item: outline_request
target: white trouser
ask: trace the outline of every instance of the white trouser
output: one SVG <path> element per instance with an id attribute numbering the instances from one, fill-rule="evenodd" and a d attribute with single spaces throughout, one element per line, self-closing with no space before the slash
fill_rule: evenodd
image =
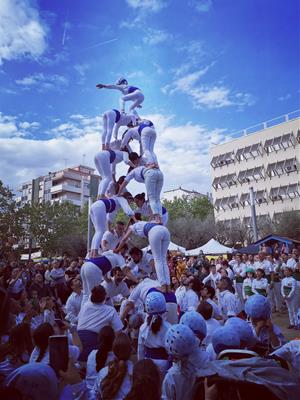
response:
<path id="1" fill-rule="evenodd" d="M 143 152 L 143 158 L 146 164 L 157 163 L 157 158 L 154 152 L 154 146 L 156 139 L 156 133 L 154 129 L 150 127 L 146 127 L 142 129 L 141 136 L 141 141 Z"/>
<path id="2" fill-rule="evenodd" d="M 243 297 L 243 283 L 236 283 L 235 285 L 238 297 L 240 300 L 242 305 L 243 304 L 245 303 L 245 301 Z"/>
<path id="3" fill-rule="evenodd" d="M 297 318 L 296 319 L 298 309 L 297 308 L 296 299 L 295 295 L 290 298 L 285 300 L 288 310 L 290 325 L 296 325 L 297 321 L 296 322 Z"/>
<path id="4" fill-rule="evenodd" d="M 113 128 L 116 120 L 116 114 L 114 110 L 108 110 L 110 111 L 106 111 L 103 115 L 103 124 L 102 141 L 102 145 L 105 144 L 110 144 L 111 139 L 112 135 Z"/>
<path id="5" fill-rule="evenodd" d="M 83 296 L 82 305 L 87 301 L 90 295 L 93 288 L 101 283 L 103 279 L 103 275 L 101 269 L 91 262 L 86 261 L 83 265 L 82 264 L 80 275 L 81 275 L 83 291 Z"/>
<path id="6" fill-rule="evenodd" d="M 95 231 L 94 235 L 93 236 L 91 246 L 91 250 L 97 250 L 99 251 L 101 244 L 102 238 L 104 234 L 107 229 L 107 217 L 106 208 L 104 202 L 100 200 L 94 202 L 91 207 L 90 210 L 90 217 L 94 227 Z"/>
<path id="7" fill-rule="evenodd" d="M 300 281 L 297 281 L 296 293 L 295 294 L 296 298 L 295 303 L 296 301 L 296 308 L 299 309 L 300 307 Z"/>
<path id="8" fill-rule="evenodd" d="M 164 178 L 162 172 L 158 169 L 149 169 L 145 171 L 144 176 L 147 195 L 149 200 L 149 204 L 153 214 L 157 214 L 162 215 L 162 207 L 160 199 L 161 192 L 163 184 Z"/>
<path id="9" fill-rule="evenodd" d="M 170 234 L 167 228 L 161 225 L 159 225 L 154 227 L 150 230 L 148 234 L 148 238 L 154 260 L 155 268 L 158 280 L 161 285 L 170 285 L 170 279 L 169 268 L 167 262 L 167 255 L 168 247 L 170 243 Z"/>
<path id="10" fill-rule="evenodd" d="M 130 106 L 129 111 L 131 111 L 135 112 L 134 108 L 135 109 L 138 106 L 144 101 L 144 97 L 143 93 L 139 90 L 137 90 L 132 93 L 125 95 L 121 97 L 120 102 L 121 111 L 124 111 L 125 109 L 125 102 L 128 101 L 133 101 L 133 104 Z"/>
<path id="11" fill-rule="evenodd" d="M 275 303 L 275 306 L 277 311 L 281 311 L 282 309 L 283 299 L 281 293 L 281 282 L 274 282 L 273 285 L 273 291 Z"/>
<path id="12" fill-rule="evenodd" d="M 110 154 L 108 151 L 104 150 L 99 152 L 95 154 L 94 160 L 96 167 L 102 179 L 101 180 L 99 184 L 98 191 L 98 195 L 104 195 L 109 185 L 112 180 L 112 169 L 110 161 Z"/>

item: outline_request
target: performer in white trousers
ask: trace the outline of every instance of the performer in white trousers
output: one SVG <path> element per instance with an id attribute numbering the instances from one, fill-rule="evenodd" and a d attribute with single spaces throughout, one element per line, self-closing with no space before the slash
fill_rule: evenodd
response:
<path id="1" fill-rule="evenodd" d="M 234 272 L 234 286 L 236 290 L 238 296 L 242 304 L 244 303 L 243 290 L 243 282 L 246 275 L 246 266 L 245 264 L 241 262 L 241 256 L 237 254 L 236 259 L 236 263 L 235 263 L 233 268 Z"/>
<path id="2" fill-rule="evenodd" d="M 284 276 L 286 276 L 282 279 L 281 286 L 281 293 L 284 299 L 288 309 L 290 324 L 288 328 L 293 328 L 296 326 L 297 304 L 297 283 L 295 279 L 294 279 L 292 275 L 293 273 L 293 269 L 289 267 L 285 267 L 284 270 Z"/>
<path id="3" fill-rule="evenodd" d="M 145 199 L 145 193 L 141 193 L 134 196 L 134 201 L 137 206 L 136 210 L 135 208 L 135 213 L 139 213 L 144 217 L 150 219 L 154 218 L 153 217 L 152 211 L 148 200 Z M 163 206 L 162 207 L 162 223 L 165 227 L 166 226 L 168 222 L 168 213 L 167 209 Z"/>
<path id="4" fill-rule="evenodd" d="M 128 144 L 130 140 L 134 139 L 140 142 L 140 154 L 143 160 L 146 165 L 156 163 L 157 165 L 157 158 L 154 152 L 154 146 L 156 139 L 156 132 L 153 127 L 149 126 L 146 124 L 140 124 L 140 125 L 127 130 L 124 135 L 121 144 L 121 149 L 125 148 Z"/>
<path id="5" fill-rule="evenodd" d="M 102 199 L 98 200 L 92 204 L 90 211 L 90 217 L 92 222 L 94 226 L 95 232 L 92 239 L 91 248 L 91 257 L 97 257 L 100 249 L 102 238 L 106 230 L 108 224 L 108 230 L 112 230 L 112 224 L 116 215 L 117 211 L 121 208 L 123 209 L 124 213 L 130 217 L 134 218 L 134 214 L 133 210 L 129 207 L 128 201 L 132 201 L 132 197 L 130 193 L 126 192 L 121 196 L 114 196 L 109 199 Z"/>
<path id="6" fill-rule="evenodd" d="M 142 92 L 138 87 L 130 86 L 129 86 L 127 81 L 125 78 L 121 78 L 115 83 L 117 84 L 107 84 L 109 85 L 102 84 L 98 84 L 95 86 L 99 89 L 105 88 L 106 89 L 113 89 L 121 91 L 123 95 L 120 99 L 120 104 L 121 112 L 125 112 L 125 102 L 130 101 L 134 103 L 130 106 L 129 111 L 135 113 L 137 116 L 136 107 L 140 108 L 144 100 L 144 96 Z"/>
<path id="7" fill-rule="evenodd" d="M 170 243 L 170 235 L 169 230 L 165 227 L 159 224 L 148 222 L 143 221 L 139 221 L 130 226 L 127 231 L 119 246 L 115 251 L 119 252 L 122 248 L 127 239 L 131 236 L 132 233 L 136 235 L 144 238 L 148 238 L 154 260 L 156 273 L 158 280 L 159 284 L 167 291 L 170 284 L 170 277 L 169 268 L 167 262 L 167 255 L 168 247 Z"/>
<path id="8" fill-rule="evenodd" d="M 100 257 L 86 259 L 83 265 L 82 265 L 80 273 L 82 281 L 83 293 L 83 297 L 81 307 L 87 301 L 92 290 L 95 286 L 100 285 L 103 280 L 103 276 L 107 274 L 110 270 L 117 266 L 121 267 L 121 268 L 125 266 L 125 259 L 120 255 L 116 254 L 111 251 L 108 251 L 103 253 Z"/>
<path id="9" fill-rule="evenodd" d="M 126 175 L 124 182 L 120 185 L 119 193 L 123 192 L 122 191 L 133 178 L 138 182 L 145 183 L 147 195 L 149 202 L 154 218 L 155 222 L 160 223 L 162 222 L 162 207 L 160 197 L 164 179 L 163 175 L 159 168 L 155 167 L 154 168 L 141 166 L 135 168 L 130 172 Z"/>
<path id="10" fill-rule="evenodd" d="M 115 180 L 116 168 L 117 164 L 123 161 L 128 165 L 135 168 L 135 164 L 129 159 L 138 159 L 137 153 L 131 153 L 131 155 L 125 152 L 118 150 L 104 150 L 96 153 L 94 160 L 97 169 L 102 179 L 99 184 L 98 191 L 98 198 L 106 198 L 106 192 L 110 183 Z"/>
<path id="11" fill-rule="evenodd" d="M 136 115 L 132 114 L 128 114 L 122 113 L 116 109 L 112 109 L 104 112 L 103 117 L 103 121 L 102 144 L 102 150 L 106 150 L 110 148 L 110 143 L 113 134 L 114 139 L 118 140 L 118 131 L 121 126 L 126 126 L 129 124 L 136 125 L 136 121 L 137 119 Z"/>

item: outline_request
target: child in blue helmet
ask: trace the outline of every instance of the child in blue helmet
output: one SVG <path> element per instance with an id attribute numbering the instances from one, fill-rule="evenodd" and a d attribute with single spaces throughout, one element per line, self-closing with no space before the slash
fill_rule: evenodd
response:
<path id="1" fill-rule="evenodd" d="M 128 82 L 125 78 L 121 78 L 114 84 L 110 84 L 106 85 L 100 83 L 95 86 L 99 89 L 105 88 L 106 89 L 113 89 L 121 91 L 123 96 L 120 99 L 120 104 L 121 112 L 125 112 L 125 101 L 131 101 L 134 103 L 130 106 L 129 111 L 137 115 L 136 108 L 140 108 L 144 100 L 144 96 L 142 92 L 138 87 L 130 86 L 129 87 Z"/>
<path id="2" fill-rule="evenodd" d="M 201 347 L 202 343 L 206 336 L 207 330 L 206 323 L 203 317 L 198 312 L 194 311 L 188 311 L 182 316 L 179 323 L 188 326 L 193 332 L 195 336 L 197 345 L 193 353 L 189 356 L 189 360 L 196 368 L 200 370 L 199 374 L 206 376 L 206 370 L 210 366 L 206 364 L 209 362 L 209 357 L 205 349 Z"/>
<path id="3" fill-rule="evenodd" d="M 188 326 L 181 324 L 176 324 L 171 326 L 167 332 L 165 339 L 165 345 L 169 355 L 173 357 L 173 365 L 168 371 L 164 379 L 162 386 L 162 399 L 167 400 L 192 400 L 192 388 L 195 381 L 197 370 L 193 364 L 188 359 L 198 346 L 194 333 Z"/>
<path id="4" fill-rule="evenodd" d="M 215 330 L 212 336 L 212 343 L 208 346 L 207 351 L 209 354 L 211 360 L 216 359 L 221 352 L 225 350 L 239 349 L 241 346 L 240 336 L 238 331 L 233 327 L 228 326 L 224 326 Z"/>
<path id="5" fill-rule="evenodd" d="M 270 350 L 277 348 L 282 345 L 285 341 L 283 336 L 278 326 L 274 325 L 271 320 L 271 306 L 269 300 L 264 295 L 255 294 L 246 300 L 245 307 L 245 311 L 250 319 L 253 332 L 255 336 L 261 344 L 265 346 L 265 351 L 270 353 Z"/>
<path id="6" fill-rule="evenodd" d="M 238 332 L 240 336 L 240 340 L 241 348 L 244 349 L 250 349 L 254 346 L 257 341 L 255 337 L 252 329 L 249 322 L 237 317 L 232 317 L 227 320 L 225 325 L 226 327 L 230 327 L 234 329 Z"/>
<path id="7" fill-rule="evenodd" d="M 171 324 L 165 320 L 164 316 L 166 315 L 166 301 L 164 295 L 158 292 L 151 292 L 146 296 L 145 305 L 147 316 L 143 324 L 140 328 L 138 342 L 138 361 L 147 358 L 152 359 L 159 369 L 162 377 L 164 377 L 169 367 L 169 357 L 165 347 L 165 337 L 168 330 L 171 326 Z"/>

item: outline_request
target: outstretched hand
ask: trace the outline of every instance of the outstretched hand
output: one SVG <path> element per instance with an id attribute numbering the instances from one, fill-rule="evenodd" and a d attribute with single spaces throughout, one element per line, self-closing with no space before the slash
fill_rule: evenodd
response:
<path id="1" fill-rule="evenodd" d="M 100 83 L 95 86 L 99 89 L 104 88 L 104 85 Z"/>

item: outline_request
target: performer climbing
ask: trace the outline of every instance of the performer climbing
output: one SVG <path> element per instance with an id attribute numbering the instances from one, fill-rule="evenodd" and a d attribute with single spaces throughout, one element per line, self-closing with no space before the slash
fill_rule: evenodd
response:
<path id="1" fill-rule="evenodd" d="M 90 217 L 92 222 L 94 226 L 95 232 L 92 239 L 91 248 L 91 257 L 97 257 L 100 247 L 103 235 L 106 230 L 108 224 L 108 230 L 112 230 L 112 224 L 116 215 L 117 211 L 122 208 L 125 214 L 134 219 L 134 212 L 129 205 L 128 202 L 133 202 L 133 197 L 128 191 L 119 196 L 114 196 L 109 199 L 102 199 L 98 200 L 92 204 L 90 211 Z"/>
<path id="2" fill-rule="evenodd" d="M 168 229 L 160 224 L 142 221 L 138 221 L 129 227 L 126 233 L 121 241 L 119 245 L 114 251 L 117 253 L 121 251 L 123 246 L 131 235 L 134 234 L 144 238 L 148 238 L 154 260 L 157 277 L 159 283 L 163 289 L 166 293 L 169 289 L 170 283 L 170 275 L 168 266 L 167 261 L 167 255 L 168 247 L 170 243 L 170 234 Z"/>
<path id="3" fill-rule="evenodd" d="M 148 200 L 145 199 L 145 193 L 140 193 L 135 196 L 134 197 L 134 201 L 137 207 L 135 210 L 135 213 L 139 213 L 144 217 L 149 219 L 149 220 L 153 218 L 153 216 L 151 208 Z M 162 206 L 162 223 L 165 227 L 166 226 L 168 222 L 168 212 L 166 208 Z"/>
<path id="4" fill-rule="evenodd" d="M 94 160 L 97 169 L 102 179 L 99 184 L 98 191 L 98 198 L 105 198 L 107 189 L 110 183 L 113 181 L 115 182 L 116 166 L 119 163 L 123 161 L 128 165 L 134 168 L 135 167 L 134 160 L 138 160 L 138 154 L 133 152 L 130 155 L 126 152 L 118 150 L 106 150 L 100 151 L 95 155 Z"/>
<path id="5" fill-rule="evenodd" d="M 126 126 L 130 123 L 130 126 L 135 126 L 137 118 L 136 115 L 132 114 L 121 113 L 118 109 L 112 109 L 104 112 L 103 117 L 103 121 L 102 144 L 102 150 L 106 150 L 110 148 L 110 143 L 113 134 L 114 139 L 118 140 L 118 131 L 121 126 Z"/>

